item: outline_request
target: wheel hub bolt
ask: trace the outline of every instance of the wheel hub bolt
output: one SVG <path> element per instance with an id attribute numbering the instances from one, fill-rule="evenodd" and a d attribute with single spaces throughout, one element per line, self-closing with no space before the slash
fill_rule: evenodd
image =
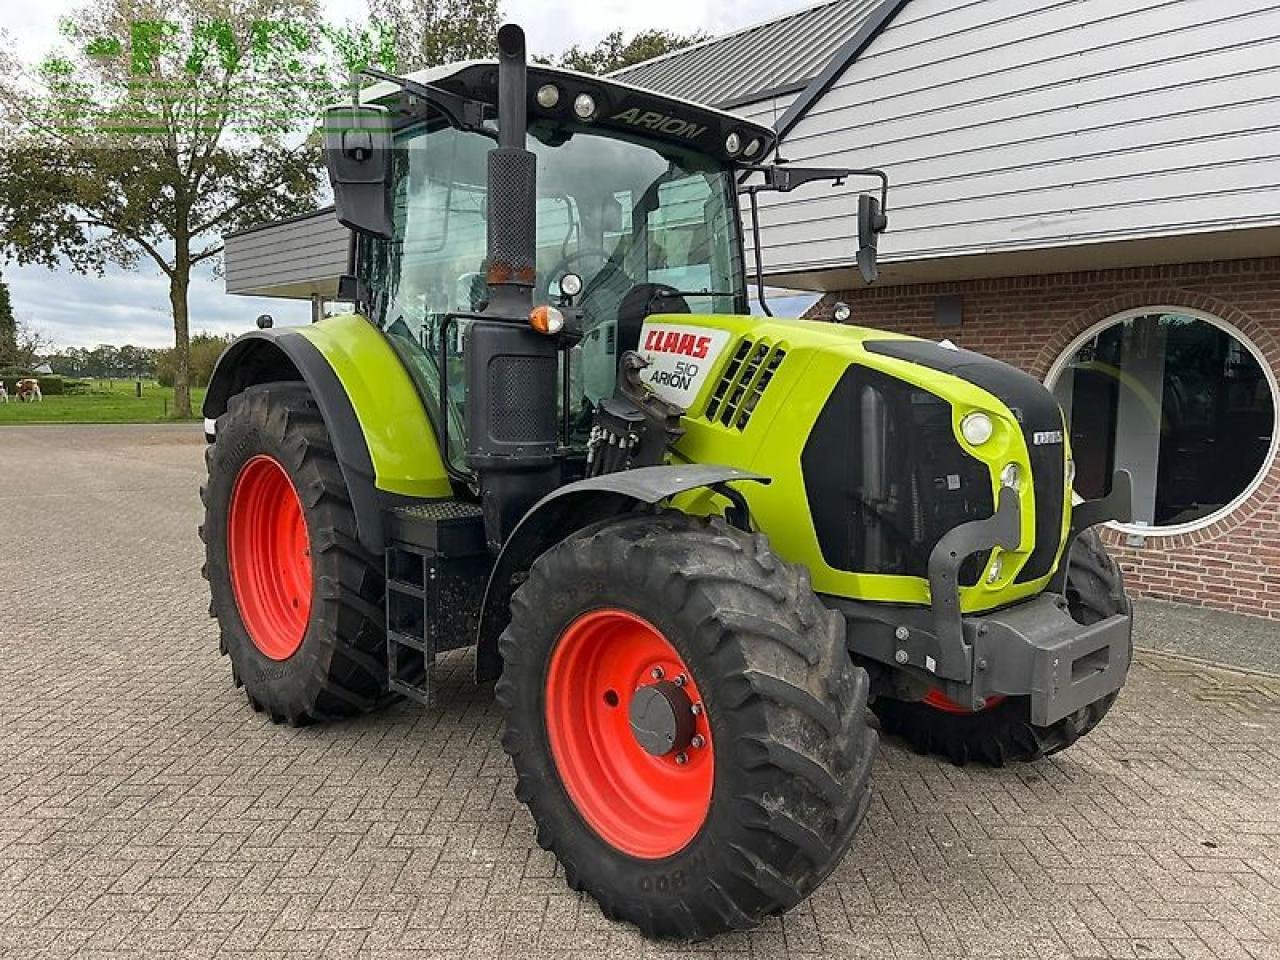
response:
<path id="1" fill-rule="evenodd" d="M 701 703 L 694 703 L 691 707 L 691 711 L 694 716 L 698 716 L 702 714 L 703 710 Z"/>
<path id="2" fill-rule="evenodd" d="M 899 664 L 905 664 L 909 662 L 909 653 L 903 649 L 899 649 L 895 654 L 895 661 Z"/>
<path id="3" fill-rule="evenodd" d="M 676 754 L 675 760 L 678 765 L 684 765 L 688 763 L 688 758 L 687 753 L 681 752 Z"/>
<path id="4" fill-rule="evenodd" d="M 664 676 L 664 670 L 659 666 L 653 668 L 650 673 L 651 677 L 655 680 L 661 680 Z"/>
<path id="5" fill-rule="evenodd" d="M 696 732 L 694 716 L 691 709 L 690 699 L 683 689 L 670 681 L 663 680 L 653 684 L 640 687 L 632 698 L 629 709 L 629 721 L 632 734 L 642 749 L 654 756 L 668 756 L 682 752 L 687 748 Z"/>
<path id="6" fill-rule="evenodd" d="M 675 678 L 674 683 L 678 686 L 684 686 L 687 681 L 685 675 L 681 674 Z"/>
<path id="7" fill-rule="evenodd" d="M 690 745 L 694 748 L 702 748 L 705 744 L 704 738 L 699 734 L 695 734 L 690 741 Z"/>

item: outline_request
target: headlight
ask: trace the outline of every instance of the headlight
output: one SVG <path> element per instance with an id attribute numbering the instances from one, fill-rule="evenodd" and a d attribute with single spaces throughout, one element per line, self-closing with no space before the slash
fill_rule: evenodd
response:
<path id="1" fill-rule="evenodd" d="M 577 296 L 581 291 L 583 286 L 583 282 L 580 275 L 571 272 L 564 274 L 560 279 L 559 284 L 560 292 L 570 297 Z"/>
<path id="2" fill-rule="evenodd" d="M 582 120 L 587 120 L 592 118 L 596 111 L 596 104 L 593 97 L 587 93 L 581 93 L 575 98 L 573 106 L 574 113 Z"/>
<path id="3" fill-rule="evenodd" d="M 839 323 L 847 323 L 851 316 L 851 309 L 847 303 L 838 301 L 834 306 L 832 315 L 834 320 Z"/>
<path id="4" fill-rule="evenodd" d="M 755 156 L 760 150 L 762 143 L 759 138 L 755 138 L 748 142 L 744 152 L 745 156 L 749 158 Z"/>
<path id="5" fill-rule="evenodd" d="M 560 97 L 560 92 L 557 86 L 553 84 L 545 84 L 537 89 L 536 100 L 538 104 L 544 108 L 549 109 L 553 108 L 559 103 Z"/>
<path id="6" fill-rule="evenodd" d="M 735 155 L 741 150 L 741 139 L 738 133 L 732 132 L 727 135 L 725 142 L 725 151 L 731 155 Z"/>
<path id="7" fill-rule="evenodd" d="M 1021 472 L 1019 466 L 1015 463 L 1009 463 L 1003 469 L 1000 476 L 1002 486 L 1016 490 L 1020 489 Z"/>
<path id="8" fill-rule="evenodd" d="M 972 446 L 979 446 L 987 442 L 993 434 L 993 423 L 987 414 L 980 412 L 974 412 L 963 418 L 960 425 L 962 437 Z"/>

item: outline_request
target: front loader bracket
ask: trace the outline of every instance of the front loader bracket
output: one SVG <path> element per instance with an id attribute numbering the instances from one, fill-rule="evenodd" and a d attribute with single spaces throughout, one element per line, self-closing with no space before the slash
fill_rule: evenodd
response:
<path id="1" fill-rule="evenodd" d="M 1131 522 L 1133 515 L 1132 476 L 1128 470 L 1121 469 L 1114 472 L 1110 491 L 1102 498 L 1082 502 L 1073 507 L 1071 524 L 1064 553 L 1047 589 L 1057 593 L 1064 593 L 1071 551 L 1077 538 L 1086 530 L 1098 524 L 1110 521 Z"/>
<path id="2" fill-rule="evenodd" d="M 929 672 L 948 677 L 966 676 L 968 672 L 959 594 L 958 575 L 961 566 L 970 555 L 998 546 L 1006 550 L 1016 550 L 1020 541 L 1020 510 L 1016 491 L 1008 487 L 1001 487 L 995 512 L 987 518 L 962 524 L 952 529 L 939 540 L 930 555 L 928 563 L 928 575 L 935 634 L 938 640 L 940 658 Z"/>

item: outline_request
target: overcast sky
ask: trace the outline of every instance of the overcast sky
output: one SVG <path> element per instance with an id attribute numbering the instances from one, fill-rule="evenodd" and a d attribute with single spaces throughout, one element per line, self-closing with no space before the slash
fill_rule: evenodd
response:
<path id="1" fill-rule="evenodd" d="M 9 285 L 16 314 L 53 339 L 58 346 L 90 346 L 102 342 L 162 347 L 173 343 L 166 279 L 156 267 L 144 264 L 135 271 L 110 270 L 105 277 L 80 276 L 68 270 L 57 271 L 0 264 L 0 273 Z M 700 0 L 504 0 L 505 17 L 524 25 L 533 52 L 553 53 L 575 44 L 591 44 L 615 28 L 629 33 L 648 28 L 665 28 L 685 33 L 700 30 L 716 35 L 806 5 L 805 0 L 738 0 L 734 5 Z M 307 304 L 294 301 L 229 296 L 209 269 L 192 281 L 190 300 L 192 331 L 239 333 L 251 327 L 257 314 L 270 312 L 279 323 L 305 323 L 309 317 Z M 18 52 L 28 60 L 37 60 L 55 41 L 58 18 L 79 5 L 71 0 L 0 0 L 0 24 L 16 39 Z M 366 16 L 365 0 L 327 0 L 328 17 L 338 24 Z"/>

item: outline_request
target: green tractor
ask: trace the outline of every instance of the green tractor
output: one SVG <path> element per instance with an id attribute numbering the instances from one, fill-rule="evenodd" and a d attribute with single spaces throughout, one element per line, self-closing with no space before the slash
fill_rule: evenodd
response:
<path id="1" fill-rule="evenodd" d="M 497 61 L 449 65 L 402 78 L 370 71 L 380 83 L 325 115 L 325 149 L 339 218 L 355 236 L 341 294 L 357 311 L 301 328 L 257 330 L 232 343 L 218 364 L 206 400 L 205 571 L 235 683 L 275 722 L 301 724 L 363 713 L 404 697 L 428 703 L 437 654 L 474 644 L 477 681 L 495 681 L 520 797 L 571 885 L 650 936 L 698 938 L 755 925 L 803 900 L 841 861 L 867 809 L 879 728 L 958 763 L 1032 760 L 1067 747 L 1099 723 L 1125 680 L 1131 654 L 1131 618 L 1119 571 L 1089 527 L 1129 512 L 1129 477 L 1120 471 L 1107 499 L 1072 505 L 1072 463 L 1060 408 L 1038 381 L 1004 364 L 942 344 L 837 323 L 750 317 L 740 202 L 749 197 L 761 297 L 755 194 L 863 175 L 880 176 L 878 196 L 860 197 L 858 265 L 873 280 L 877 237 L 886 224 L 887 179 L 879 172 L 769 165 L 774 132 L 730 114 L 597 77 L 526 63 L 523 32 L 511 24 L 499 31 Z"/>

